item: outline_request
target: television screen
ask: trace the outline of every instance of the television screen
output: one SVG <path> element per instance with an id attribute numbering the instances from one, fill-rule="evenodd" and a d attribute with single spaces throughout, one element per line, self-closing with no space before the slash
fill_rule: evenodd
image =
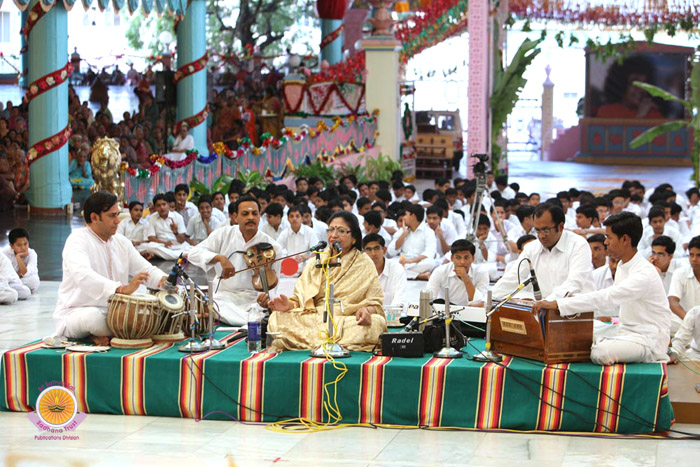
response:
<path id="1" fill-rule="evenodd" d="M 676 119 L 688 118 L 681 103 L 666 101 L 660 98 L 653 98 L 644 90 L 632 84 L 635 80 L 655 85 L 680 98 L 685 98 L 689 55 L 685 53 L 633 52 L 627 55 L 620 60 L 616 57 L 603 58 L 589 52 L 587 56 L 587 68 L 586 117 L 603 118 Z"/>

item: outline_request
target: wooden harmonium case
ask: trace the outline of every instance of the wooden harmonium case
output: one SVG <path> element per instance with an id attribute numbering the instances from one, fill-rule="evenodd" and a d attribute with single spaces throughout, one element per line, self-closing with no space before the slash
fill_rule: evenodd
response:
<path id="1" fill-rule="evenodd" d="M 582 313 L 574 317 L 562 317 L 557 310 L 541 310 L 533 315 L 531 302 L 509 301 L 491 316 L 491 349 L 497 353 L 527 358 L 549 363 L 589 361 L 592 341 L 594 313 Z"/>

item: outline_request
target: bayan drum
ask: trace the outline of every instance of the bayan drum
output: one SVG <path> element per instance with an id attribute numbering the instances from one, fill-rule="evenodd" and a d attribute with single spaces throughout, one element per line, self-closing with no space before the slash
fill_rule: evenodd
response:
<path id="1" fill-rule="evenodd" d="M 180 295 L 166 291 L 160 291 L 155 294 L 161 309 L 161 319 L 155 333 L 152 337 L 153 341 L 158 343 L 179 342 L 185 339 L 182 329 L 183 322 L 185 318 L 185 303 L 183 299 Z"/>
<path id="2" fill-rule="evenodd" d="M 111 340 L 111 347 L 129 349 L 150 347 L 153 343 L 151 337 L 157 329 L 160 322 L 161 312 L 158 301 L 155 297 L 145 294 L 135 294 L 129 295 L 115 294 L 110 297 L 107 318 L 107 324 L 116 337 Z"/>

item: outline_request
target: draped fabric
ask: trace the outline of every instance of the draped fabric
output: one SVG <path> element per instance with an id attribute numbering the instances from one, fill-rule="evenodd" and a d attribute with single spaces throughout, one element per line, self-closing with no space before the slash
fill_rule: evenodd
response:
<path id="1" fill-rule="evenodd" d="M 76 2 L 76 0 L 63 0 L 63 3 L 67 11 L 71 11 Z"/>
<path id="2" fill-rule="evenodd" d="M 153 10 L 154 4 L 154 0 L 97 0 L 100 11 L 103 11 L 108 8 L 110 1 L 113 4 L 115 11 L 120 11 L 126 4 L 131 15 L 134 14 L 138 9 L 140 5 L 147 16 Z M 167 9 L 175 13 L 184 14 L 187 7 L 187 0 L 155 0 L 155 6 L 158 14 L 161 14 Z M 58 3 L 58 0 L 39 0 L 44 11 L 48 11 Z M 19 10 L 24 11 L 29 7 L 31 0 L 13 0 L 16 6 Z M 70 11 L 76 5 L 77 0 L 61 0 L 67 11 Z M 89 10 L 94 0 L 81 0 L 83 7 L 85 11 Z M 2 5 L 4 0 L 0 0 L 0 8 Z"/>
<path id="3" fill-rule="evenodd" d="M 153 0 L 142 0 L 141 3 L 143 10 L 146 15 L 150 14 L 153 9 Z M 135 1 L 138 5 L 138 0 L 134 0 Z"/>
<path id="4" fill-rule="evenodd" d="M 116 11 L 120 11 L 124 6 L 125 2 L 125 0 L 113 0 L 113 4 Z"/>
<path id="5" fill-rule="evenodd" d="M 89 10 L 89 9 L 93 3 L 93 0 L 81 0 L 84 8 L 86 11 Z"/>
<path id="6" fill-rule="evenodd" d="M 166 0 L 155 0 L 155 4 L 156 10 L 159 15 L 165 10 L 166 6 Z"/>
<path id="7" fill-rule="evenodd" d="M 139 5 L 139 1 L 137 0 L 128 0 L 127 3 L 127 4 L 130 14 L 132 14 L 137 10 Z"/>
<path id="8" fill-rule="evenodd" d="M 102 11 L 103 11 L 109 6 L 110 0 L 97 0 L 98 2 L 98 6 L 101 12 Z"/>
<path id="9" fill-rule="evenodd" d="M 18 9 L 22 10 L 20 11 L 24 11 L 28 8 L 30 1 L 30 0 L 14 0 L 14 2 Z M 2 4 L 2 0 L 0 0 L 0 7 Z"/>
<path id="10" fill-rule="evenodd" d="M 339 337 L 339 343 L 351 350 L 369 351 L 377 344 L 380 334 L 386 331 L 386 321 L 382 310 L 383 294 L 374 265 L 367 255 L 355 248 L 342 257 L 340 267 L 330 268 L 330 282 L 334 284 L 334 298 L 342 300 L 343 310 L 337 303 L 333 309 Z M 325 302 L 325 276 L 321 268 L 315 268 L 315 261 L 309 261 L 295 286 L 294 294 L 290 299 L 294 308 L 289 312 L 274 312 L 270 318 L 269 327 L 271 331 L 281 332 L 282 336 L 274 341 L 275 347 L 281 350 L 313 349 L 326 341 L 324 333 L 328 326 L 323 321 Z M 359 309 L 373 305 L 376 314 L 371 315 L 371 324 L 367 326 L 359 326 L 354 315 Z"/>

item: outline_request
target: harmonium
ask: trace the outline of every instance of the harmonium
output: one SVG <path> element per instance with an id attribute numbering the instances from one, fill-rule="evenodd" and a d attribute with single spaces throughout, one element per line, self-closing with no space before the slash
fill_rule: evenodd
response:
<path id="1" fill-rule="evenodd" d="M 533 314 L 531 302 L 516 300 L 507 302 L 491 316 L 491 332 L 490 339 L 492 351 L 499 353 L 541 361 L 548 364 L 553 363 L 589 361 L 592 342 L 594 312 L 578 314 L 572 317 L 562 317 L 557 310 L 541 310 Z"/>

